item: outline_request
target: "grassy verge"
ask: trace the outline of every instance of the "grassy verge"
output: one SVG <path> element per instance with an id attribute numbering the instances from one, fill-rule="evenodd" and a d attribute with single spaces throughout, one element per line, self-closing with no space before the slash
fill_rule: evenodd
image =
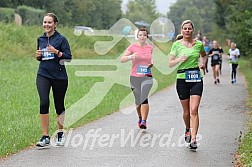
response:
<path id="1" fill-rule="evenodd" d="M 238 163 L 240 163 L 240 166 L 246 166 L 251 167 L 252 165 L 252 117 L 251 117 L 250 118 L 249 127 L 249 129 L 247 133 L 244 137 L 241 144 L 240 144 L 238 152 Z M 252 59 L 251 58 L 249 59 L 241 59 L 239 64 L 240 68 L 240 70 L 244 75 L 246 79 L 248 87 L 249 93 L 249 98 L 247 104 L 252 112 L 252 77 L 251 73 L 252 69 L 252 62 L 251 64 Z M 250 113 L 250 115 L 251 116 L 251 112 Z"/>
<path id="2" fill-rule="evenodd" d="M 29 146 L 33 146 L 41 136 L 41 129 L 39 117 L 39 100 L 36 88 L 35 81 L 37 71 L 39 63 L 35 60 L 34 55 L 36 47 L 36 38 L 43 32 L 42 27 L 20 27 L 13 25 L 0 24 L 0 34 L 1 38 L 0 43 L 1 46 L 0 51 L 0 93 L 0 141 L 0 158 L 16 152 Z M 110 58 L 108 59 L 119 57 L 118 53 L 122 53 L 126 49 L 128 45 L 127 41 L 123 40 L 114 47 L 107 55 L 101 56 L 97 55 L 93 49 L 94 41 L 101 40 L 109 40 L 104 37 L 87 37 L 83 35 L 79 37 L 74 36 L 72 28 L 62 28 L 58 30 L 66 36 L 69 41 L 74 58 Z M 74 127 L 77 127 L 112 113 L 118 110 L 120 101 L 130 92 L 129 88 L 121 85 L 115 84 L 100 104 L 74 125 Z M 77 67 L 67 66 L 67 69 L 69 77 L 69 85 L 66 97 L 66 106 L 67 108 L 84 96 L 92 88 L 95 83 L 104 80 L 100 77 L 77 77 L 75 74 L 76 68 L 90 68 L 88 67 Z M 154 68 L 153 70 L 153 74 L 158 83 L 158 91 L 173 83 L 175 80 L 175 74 L 165 75 Z M 55 119 L 56 117 L 54 109 L 52 94 L 50 96 L 51 101 L 50 110 L 50 134 L 54 132 L 57 126 Z M 166 47 L 163 43 L 164 52 L 167 54 L 170 46 Z M 104 71 L 110 67 L 104 67 Z"/>

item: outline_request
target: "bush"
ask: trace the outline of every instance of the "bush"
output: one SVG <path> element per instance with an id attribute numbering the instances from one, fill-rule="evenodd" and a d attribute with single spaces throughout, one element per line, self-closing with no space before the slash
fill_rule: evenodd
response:
<path id="1" fill-rule="evenodd" d="M 0 21 L 6 23 L 10 23 L 14 22 L 15 18 L 15 10 L 10 8 L 0 8 Z"/>
<path id="2" fill-rule="evenodd" d="M 25 25 L 41 25 L 42 19 L 46 12 L 45 10 L 38 9 L 22 5 L 23 6 L 18 6 L 17 8 L 17 12 L 22 18 L 24 26 Z"/>

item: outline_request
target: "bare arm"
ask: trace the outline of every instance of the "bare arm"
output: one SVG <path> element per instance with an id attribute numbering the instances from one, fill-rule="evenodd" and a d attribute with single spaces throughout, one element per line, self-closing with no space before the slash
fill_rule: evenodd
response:
<path id="1" fill-rule="evenodd" d="M 187 58 L 188 57 L 184 55 L 178 58 L 177 57 L 176 59 L 174 55 L 170 55 L 169 63 L 168 67 L 169 65 L 170 68 L 175 66 L 181 62 L 185 62 Z"/>
<path id="2" fill-rule="evenodd" d="M 206 68 L 205 67 L 206 61 L 207 60 L 206 57 L 206 52 L 204 51 L 202 52 L 200 52 L 201 58 L 201 63 L 199 67 L 202 69 Z"/>
<path id="3" fill-rule="evenodd" d="M 120 60 L 122 64 L 123 63 L 124 63 L 132 59 L 138 58 L 137 57 L 138 53 L 133 53 L 133 55 L 130 51 L 126 50 L 126 51 L 123 55 Z"/>

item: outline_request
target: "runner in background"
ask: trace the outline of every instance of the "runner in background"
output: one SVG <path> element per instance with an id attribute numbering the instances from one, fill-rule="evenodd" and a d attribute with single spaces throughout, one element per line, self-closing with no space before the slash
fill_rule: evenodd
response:
<path id="1" fill-rule="evenodd" d="M 225 53 L 224 52 L 221 46 L 218 44 L 218 46 L 220 50 L 220 51 L 222 54 L 220 56 L 220 66 L 219 71 L 221 75 L 222 73 L 222 62 L 223 56 L 221 56 Z"/>
<path id="2" fill-rule="evenodd" d="M 238 59 L 240 56 L 240 52 L 238 48 L 236 48 L 236 44 L 233 42 L 231 42 L 230 45 L 231 48 L 229 50 L 229 55 L 228 53 L 229 59 L 229 60 L 231 68 L 231 83 L 233 84 L 237 82 L 236 77 L 236 70 L 238 66 Z"/>
<path id="3" fill-rule="evenodd" d="M 202 40 L 202 35 L 199 29 L 198 32 L 194 39 L 197 40 L 202 41 L 203 39 Z"/>
<path id="4" fill-rule="evenodd" d="M 203 70 L 205 76 L 206 72 L 208 73 L 208 53 L 210 49 L 210 45 L 209 47 L 210 42 L 209 41 L 206 37 L 205 35 L 203 38 L 204 51 L 205 49 L 206 55 L 206 59 L 205 70 Z"/>
<path id="5" fill-rule="evenodd" d="M 221 56 L 223 52 L 222 49 L 220 49 L 217 41 L 215 39 L 213 42 L 213 47 L 214 48 L 210 49 L 209 53 L 209 57 L 211 57 L 211 64 L 213 72 L 214 82 L 214 84 L 220 83 L 219 74 L 219 69 L 221 61 Z"/>

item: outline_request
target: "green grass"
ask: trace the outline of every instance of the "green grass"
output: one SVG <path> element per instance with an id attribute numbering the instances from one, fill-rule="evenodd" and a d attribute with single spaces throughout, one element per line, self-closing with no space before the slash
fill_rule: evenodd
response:
<path id="1" fill-rule="evenodd" d="M 36 38 L 43 33 L 42 27 L 32 26 L 34 27 L 17 26 L 9 24 L 7 25 L 0 23 L 0 34 L 1 38 L 0 43 L 1 46 L 0 51 L 0 111 L 0 158 L 16 152 L 30 146 L 34 145 L 41 136 L 42 133 L 39 118 L 39 99 L 35 82 L 39 62 L 35 60 Z M 74 36 L 72 28 L 60 28 L 59 32 L 65 35 L 69 41 L 74 59 L 87 58 L 115 58 L 126 49 L 129 44 L 126 40 L 123 40 L 112 49 L 107 55 L 101 56 L 97 55 L 93 50 L 93 46 L 96 40 L 107 40 L 110 38 L 100 37 L 88 37 L 83 35 L 79 37 Z M 118 110 L 120 101 L 130 93 L 130 89 L 124 85 L 115 84 L 100 104 L 76 123 L 73 127 L 77 127 L 110 114 Z M 90 70 L 90 67 L 84 66 L 67 66 L 69 81 L 69 85 L 66 97 L 66 108 L 68 108 L 86 94 L 87 94 L 94 84 L 103 80 L 101 77 L 79 77 L 75 76 L 75 70 Z M 154 68 L 153 71 L 154 78 L 158 80 L 158 91 L 174 83 L 176 74 L 164 75 Z M 49 129 L 51 134 L 56 130 L 57 126 L 55 121 L 56 117 L 54 108 L 52 95 L 50 95 L 51 102 L 50 109 L 50 125 Z M 166 54 L 169 50 L 170 44 L 163 44 L 159 47 L 163 49 Z M 104 66 L 102 70 L 109 70 L 110 67 Z M 99 70 L 101 67 L 93 67 L 93 70 Z"/>
<path id="2" fill-rule="evenodd" d="M 239 154 L 238 159 L 239 162 L 245 166 L 252 167 L 252 119 L 251 115 L 252 107 L 252 77 L 251 73 L 252 69 L 252 60 L 251 58 L 249 59 L 241 59 L 239 63 L 240 69 L 242 73 L 243 73 L 246 79 L 248 87 L 249 93 L 249 98 L 247 104 L 249 106 L 250 110 L 250 116 L 249 129 L 247 133 L 244 137 L 241 144 L 240 143 L 238 154 Z"/>

